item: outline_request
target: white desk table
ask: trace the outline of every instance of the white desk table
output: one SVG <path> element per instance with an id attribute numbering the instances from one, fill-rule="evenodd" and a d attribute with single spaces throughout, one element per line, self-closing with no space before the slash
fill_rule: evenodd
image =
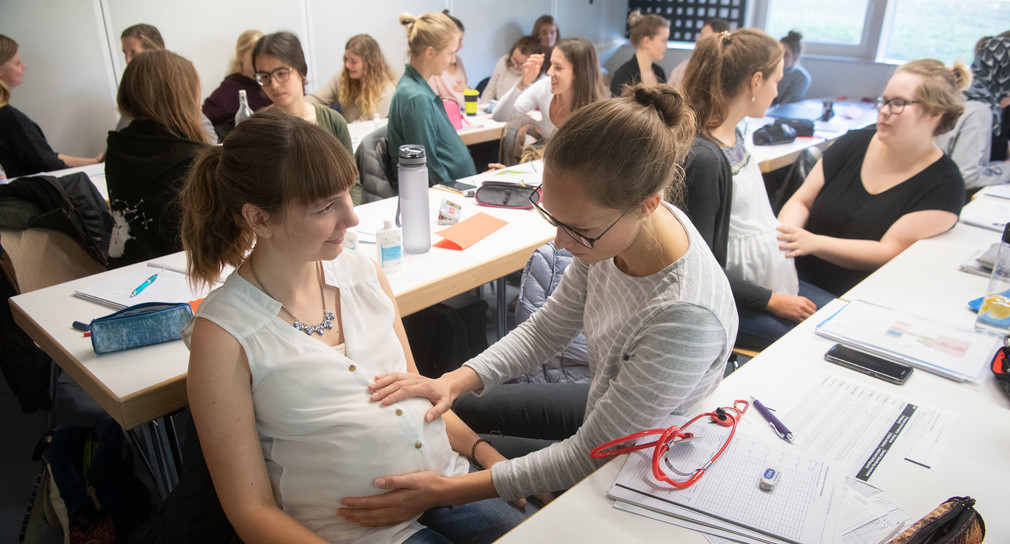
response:
<path id="1" fill-rule="evenodd" d="M 815 146 L 823 151 L 836 139 L 849 130 L 862 128 L 876 123 L 876 112 L 871 104 L 856 102 L 837 102 L 834 107 L 835 116 L 828 122 L 816 121 L 814 136 L 796 138 L 792 143 L 767 146 L 756 146 L 753 142 L 753 132 L 774 121 L 774 108 L 770 109 L 767 116 L 761 119 L 745 118 L 747 145 L 753 159 L 758 161 L 761 172 L 765 173 L 791 165 L 802 150 Z M 818 115 L 821 101 L 806 101 L 807 102 L 816 102 Z M 853 113 L 851 118 L 843 116 L 843 112 Z"/>
<path id="2" fill-rule="evenodd" d="M 1010 469 L 1004 459 L 1010 448 L 1010 402 L 989 377 L 983 384 L 958 383 L 924 372 L 915 372 L 904 386 L 890 384 L 825 362 L 822 355 L 834 342 L 814 335 L 815 326 L 842 305 L 837 300 L 801 324 L 725 380 L 700 408 L 709 409 L 773 388 L 776 382 L 793 373 L 820 372 L 836 375 L 904 399 L 953 411 L 957 417 L 951 437 L 932 470 L 907 462 L 900 462 L 893 477 L 884 481 L 881 489 L 914 517 L 920 517 L 951 496 L 970 495 L 978 500 L 977 508 L 986 521 L 988 542 L 1010 541 L 1010 518 L 1002 516 L 1010 485 Z M 957 265 L 977 248 L 993 242 L 997 234 L 960 224 L 951 231 L 929 240 L 921 240 L 846 294 L 846 298 L 862 298 L 890 307 L 917 313 L 958 326 L 970 327 L 975 317 L 964 304 L 985 290 L 985 279 L 958 271 Z M 605 497 L 625 458 L 621 457 L 598 470 L 507 535 L 501 542 L 529 543 L 564 541 L 655 543 L 665 541 L 703 544 L 707 541 L 702 534 L 613 508 L 614 501 Z M 746 415 L 744 422 L 764 426 L 763 420 L 755 413 Z"/>
<path id="3" fill-rule="evenodd" d="M 186 406 L 186 379 L 188 351 L 182 342 L 172 342 L 98 356 L 94 353 L 89 339 L 70 327 L 73 320 L 84 322 L 111 313 L 111 309 L 74 296 L 74 291 L 124 274 L 125 269 L 117 269 L 12 297 L 10 301 L 15 321 L 71 377 L 126 430 L 140 426 L 149 449 L 164 460 L 172 458 L 170 421 L 166 416 Z M 479 211 L 508 221 L 507 225 L 464 251 L 456 251 L 434 248 L 422 255 L 405 254 L 403 270 L 389 275 L 389 280 L 403 314 L 413 312 L 522 268 L 534 249 L 552 238 L 555 231 L 532 210 L 510 210 L 478 207 L 471 199 L 453 198 L 462 205 L 464 219 Z M 391 217 L 395 207 L 395 199 L 365 204 L 357 209 L 362 214 L 374 213 Z M 163 489 L 174 484 L 174 467 L 164 466 Z M 432 189 L 431 200 L 435 207 L 447 193 Z M 154 428 L 144 424 L 160 419 L 162 428 Z M 375 251 L 374 245 L 363 244 L 358 251 Z M 129 268 L 144 267 L 146 263 L 139 263 Z M 432 241 L 441 239 L 433 234 Z"/>
<path id="4" fill-rule="evenodd" d="M 474 116 L 464 116 L 463 127 L 456 132 L 465 144 L 469 145 L 498 140 L 502 137 L 507 123 L 494 121 L 488 113 L 479 113 Z M 348 124 L 352 142 L 352 150 L 356 150 L 362 139 L 370 133 L 388 125 L 388 119 L 380 119 L 379 121 L 365 120 L 358 121 Z"/>

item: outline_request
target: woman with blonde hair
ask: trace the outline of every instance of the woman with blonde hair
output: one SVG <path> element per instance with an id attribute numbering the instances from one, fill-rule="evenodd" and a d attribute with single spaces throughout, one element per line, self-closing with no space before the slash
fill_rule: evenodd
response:
<path id="1" fill-rule="evenodd" d="M 470 88 L 468 84 L 466 72 L 458 53 L 463 47 L 463 39 L 465 32 L 465 28 L 461 20 L 454 16 L 447 9 L 442 12 L 455 23 L 459 33 L 459 37 L 457 49 L 445 71 L 428 79 L 429 84 L 441 98 L 454 100 L 461 108 L 464 103 L 464 91 Z"/>
<path id="2" fill-rule="evenodd" d="M 342 71 L 333 75 L 326 85 L 314 93 L 307 95 L 306 99 L 311 103 L 323 106 L 329 106 L 335 102 L 339 103 L 342 114 L 347 122 L 372 119 L 376 114 L 383 119 L 387 117 L 396 82 L 395 75 L 388 63 L 378 43 L 369 34 L 358 34 L 346 41 Z"/>
<path id="3" fill-rule="evenodd" d="M 949 68 L 937 59 L 921 59 L 906 63 L 898 68 L 877 100 L 878 120 L 875 127 L 849 132 L 827 149 L 801 186 L 780 211 L 779 245 L 787 257 L 795 257 L 802 278 L 840 296 L 916 241 L 945 232 L 955 224 L 964 201 L 964 182 L 956 164 L 934 142 L 934 138 L 951 130 L 964 109 L 965 98 L 961 91 L 971 79 L 967 70 L 960 62 Z"/>
<path id="4" fill-rule="evenodd" d="M 760 30 L 742 29 L 735 32 L 712 34 L 699 42 L 687 66 L 683 88 L 697 116 L 697 136 L 686 165 L 688 193 L 688 213 L 709 244 L 718 261 L 726 268 L 740 317 L 737 345 L 749 349 L 762 350 L 833 298 L 830 294 L 798 279 L 794 263 L 779 251 L 776 229 L 778 222 L 771 208 L 760 169 L 746 148 L 744 134 L 736 127 L 746 117 L 762 118 L 777 93 L 777 85 L 783 71 L 783 50 L 778 42 Z"/>
<path id="5" fill-rule="evenodd" d="M 613 96 L 620 95 L 622 88 L 627 85 L 634 85 L 640 82 L 649 87 L 666 82 L 666 73 L 657 63 L 663 59 L 667 49 L 670 32 L 670 21 L 656 14 L 642 15 L 638 9 L 629 14 L 630 42 L 635 48 L 635 55 L 615 71 L 610 88 Z"/>
<path id="6" fill-rule="evenodd" d="M 541 125 L 544 135 L 548 137 L 572 115 L 582 107 L 607 97 L 603 84 L 597 55 L 592 43 L 582 38 L 565 38 L 557 41 L 550 55 L 550 67 L 547 72 L 548 78 L 538 79 L 541 67 L 545 59 L 543 55 L 530 55 L 523 67 L 523 73 L 519 81 L 500 100 L 492 115 L 495 121 L 506 121 L 539 109 L 542 116 Z"/>
<path id="7" fill-rule="evenodd" d="M 239 91 L 245 90 L 249 106 L 254 112 L 272 103 L 255 80 L 255 71 L 252 61 L 252 52 L 256 43 L 264 34 L 258 30 L 246 30 L 238 37 L 235 48 L 235 55 L 231 62 L 228 74 L 219 86 L 204 101 L 202 110 L 215 126 L 233 126 L 235 116 L 239 107 Z"/>
<path id="8" fill-rule="evenodd" d="M 389 152 L 392 165 L 398 164 L 398 149 L 403 144 L 418 144 L 425 147 L 429 185 L 455 180 L 475 174 L 476 170 L 471 155 L 452 125 L 438 95 L 428 83 L 429 78 L 445 71 L 458 49 L 460 33 L 456 24 L 447 15 L 437 12 L 430 12 L 417 16 L 405 12 L 399 18 L 400 24 L 406 28 L 409 61 L 397 85 L 390 108 L 388 131 Z"/>
<path id="9" fill-rule="evenodd" d="M 110 206 L 115 222 L 109 249 L 110 262 L 115 266 L 123 266 L 179 251 L 182 247 L 178 236 L 181 213 L 177 200 L 182 183 L 196 153 L 208 143 L 200 118 L 200 80 L 195 68 L 190 61 L 168 50 L 149 51 L 135 57 L 124 72 L 116 101 L 123 116 L 133 120 L 123 130 L 109 132 L 105 167 Z"/>
<path id="10" fill-rule="evenodd" d="M 343 235 L 358 222 L 348 193 L 358 175 L 353 158 L 329 132 L 273 108 L 256 114 L 236 127 L 221 146 L 210 147 L 198 156 L 181 196 L 184 211 L 182 236 L 189 263 L 189 277 L 200 283 L 215 284 L 225 265 L 237 267 L 223 285 L 207 296 L 183 336 L 191 351 L 186 389 L 207 467 L 225 514 L 243 542 L 327 542 L 410 543 L 491 542 L 526 517 L 500 500 L 488 500 L 454 509 L 432 508 L 383 526 L 351 523 L 336 513 L 341 498 L 378 492 L 374 479 L 388 473 L 426 471 L 445 476 L 465 475 L 472 468 L 467 459 L 478 436 L 450 412 L 439 422 L 422 422 L 429 401 L 413 398 L 387 406 L 375 405 L 365 393 L 373 376 L 386 372 L 417 372 L 391 288 L 383 272 L 366 255 L 342 248 Z M 482 447 L 475 460 L 488 466 L 504 459 L 492 448 Z"/>
<path id="11" fill-rule="evenodd" d="M 433 422 L 444 416 L 455 398 L 480 390 L 482 397 L 511 388 L 511 409 L 518 412 L 540 403 L 530 395 L 530 384 L 502 385 L 505 381 L 542 363 L 560 350 L 583 328 L 587 336 L 591 382 L 576 432 L 568 438 L 525 456 L 495 463 L 489 471 L 448 477 L 429 472 L 384 476 L 375 482 L 386 494 L 344 500 L 338 515 L 369 525 L 393 523 L 436 504 L 458 504 L 494 496 L 514 500 L 569 488 L 604 463 L 588 454 L 595 447 L 633 431 L 654 428 L 671 413 L 688 413 L 720 383 L 736 332 L 736 315 L 730 290 L 722 270 L 687 217 L 663 196 L 682 193 L 682 170 L 676 165 L 688 150 L 694 130 L 693 117 L 678 89 L 664 85 L 650 88 L 632 87 L 621 98 L 597 101 L 577 110 L 547 143 L 538 213 L 557 230 L 555 245 L 575 255 L 555 291 L 539 311 L 477 357 L 435 380 L 405 373 L 381 373 L 369 386 L 379 407 L 419 395 L 431 403 L 423 421 Z M 551 433 L 551 421 L 568 419 L 557 413 L 552 403 L 567 400 L 570 383 L 562 383 L 554 390 L 541 390 L 547 407 L 524 431 Z M 493 450 L 482 442 L 474 451 Z"/>
<path id="12" fill-rule="evenodd" d="M 73 167 L 94 164 L 101 161 L 101 156 L 89 158 L 59 154 L 51 148 L 40 127 L 22 112 L 10 104 L 12 89 L 22 84 L 27 66 L 22 62 L 17 42 L 8 36 L 0 34 L 0 165 L 8 178 Z"/>

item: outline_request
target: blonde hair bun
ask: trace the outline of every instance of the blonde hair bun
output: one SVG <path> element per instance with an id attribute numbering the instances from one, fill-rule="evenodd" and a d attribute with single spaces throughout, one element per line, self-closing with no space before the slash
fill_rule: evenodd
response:
<path id="1" fill-rule="evenodd" d="M 960 61 L 956 61 L 949 69 L 953 76 L 955 85 L 958 90 L 962 90 L 968 87 L 971 83 L 972 79 L 972 75 L 969 69 Z"/>
<path id="2" fill-rule="evenodd" d="M 409 27 L 411 25 L 417 20 L 417 17 L 412 14 L 408 12 L 405 12 L 399 16 L 398 20 L 401 25 Z"/>
<path id="3" fill-rule="evenodd" d="M 642 15 L 640 10 L 636 9 L 629 14 L 628 21 L 629 26 L 634 26 L 642 19 Z"/>

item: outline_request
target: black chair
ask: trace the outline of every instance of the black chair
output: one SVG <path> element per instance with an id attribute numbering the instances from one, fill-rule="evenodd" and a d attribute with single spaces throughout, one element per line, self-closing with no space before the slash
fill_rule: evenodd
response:
<path id="1" fill-rule="evenodd" d="M 823 155 L 822 151 L 815 147 L 808 147 L 801 152 L 789 169 L 782 184 L 779 188 L 771 202 L 773 210 L 773 213 L 777 215 L 784 205 L 795 192 L 803 183 L 810 172 Z"/>
<path id="2" fill-rule="evenodd" d="M 490 78 L 491 77 L 486 77 L 479 82 L 475 88 L 478 92 L 482 94 L 484 89 L 485 89 L 489 82 Z"/>

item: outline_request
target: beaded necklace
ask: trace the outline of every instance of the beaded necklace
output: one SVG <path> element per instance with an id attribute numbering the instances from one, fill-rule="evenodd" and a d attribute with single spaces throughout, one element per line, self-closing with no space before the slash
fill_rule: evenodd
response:
<path id="1" fill-rule="evenodd" d="M 298 330 L 303 332 L 308 335 L 315 333 L 321 335 L 328 329 L 333 329 L 331 321 L 336 315 L 326 309 L 325 298 L 323 284 L 321 264 L 317 262 L 317 272 L 319 283 L 321 300 L 323 308 L 323 321 L 316 325 L 308 325 L 302 322 L 285 307 L 281 304 L 281 309 L 294 320 L 293 326 Z M 250 270 L 256 282 L 263 292 L 275 300 L 277 300 L 265 287 L 256 272 L 251 254 L 248 260 Z"/>

